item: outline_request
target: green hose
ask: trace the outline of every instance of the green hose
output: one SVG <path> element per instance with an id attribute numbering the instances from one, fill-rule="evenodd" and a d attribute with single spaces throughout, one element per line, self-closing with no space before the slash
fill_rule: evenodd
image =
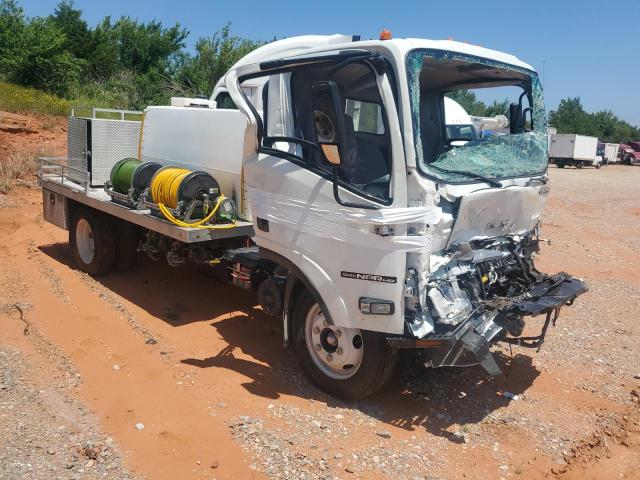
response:
<path id="1" fill-rule="evenodd" d="M 133 174 L 136 169 L 141 163 L 138 159 L 132 158 L 125 158 L 116 163 L 111 170 L 110 179 L 113 190 L 122 194 L 127 194 L 133 183 L 131 183 Z"/>

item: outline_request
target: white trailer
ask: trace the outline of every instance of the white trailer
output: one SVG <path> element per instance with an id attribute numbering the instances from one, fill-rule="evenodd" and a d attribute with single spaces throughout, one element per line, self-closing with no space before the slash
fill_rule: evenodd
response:
<path id="1" fill-rule="evenodd" d="M 552 134 L 550 138 L 549 153 L 549 161 L 556 164 L 558 168 L 563 168 L 568 165 L 582 168 L 585 166 L 594 166 L 599 169 L 602 165 L 602 158 L 597 156 L 597 152 L 598 138 L 573 134 Z"/>
<path id="2" fill-rule="evenodd" d="M 91 182 L 90 162 L 42 158 L 40 171 L 45 219 L 69 231 L 69 240 L 80 270 L 96 275 L 131 268 L 141 252 L 176 267 L 188 262 L 203 263 L 233 285 L 254 291 L 264 312 L 283 321 L 284 343 L 293 347 L 304 371 L 316 385 L 333 395 L 348 399 L 361 398 L 380 388 L 392 376 L 400 348 L 413 349 L 429 367 L 480 365 L 494 376 L 501 372 L 489 348 L 498 341 L 538 349 L 560 309 L 588 289 L 584 282 L 565 273 L 547 275 L 535 269 L 533 258 L 539 244 L 540 217 L 548 192 L 546 126 L 539 80 L 532 67 L 510 55 L 459 42 L 387 38 L 360 42 L 355 36 L 299 36 L 268 44 L 239 61 L 218 84 L 209 103 L 178 99 L 169 107 L 149 107 L 139 125 L 140 142 L 123 150 L 139 154 L 116 162 L 102 188 Z M 500 88 L 508 84 L 523 90 L 509 108 L 509 133 L 470 140 L 448 133 L 444 95 L 459 88 Z M 525 321 L 541 315 L 539 335 L 523 336 Z M 89 144 L 82 155 L 92 158 Z M 70 130 L 83 123 L 70 120 Z"/>
<path id="3" fill-rule="evenodd" d="M 621 162 L 618 156 L 619 153 L 620 144 L 614 143 L 605 143 L 604 148 L 604 162 L 607 164 L 612 164 Z"/>

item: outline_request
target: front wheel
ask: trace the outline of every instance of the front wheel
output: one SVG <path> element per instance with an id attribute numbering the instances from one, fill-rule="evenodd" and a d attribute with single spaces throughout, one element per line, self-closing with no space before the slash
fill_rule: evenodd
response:
<path id="1" fill-rule="evenodd" d="M 330 324 L 320 306 L 309 292 L 305 291 L 299 295 L 293 310 L 292 320 L 294 348 L 304 371 L 311 381 L 322 390 L 336 397 L 347 400 L 356 400 L 367 396 L 379 389 L 388 381 L 397 363 L 397 352 L 388 347 L 383 334 L 354 328 L 338 327 Z"/>

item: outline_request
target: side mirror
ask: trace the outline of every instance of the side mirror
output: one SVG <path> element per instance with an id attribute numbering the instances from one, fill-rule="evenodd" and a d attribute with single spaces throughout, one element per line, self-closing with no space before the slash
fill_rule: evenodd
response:
<path id="1" fill-rule="evenodd" d="M 522 133 L 524 130 L 523 113 L 521 105 L 515 103 L 511 103 L 509 107 L 509 126 L 511 134 Z"/>
<path id="2" fill-rule="evenodd" d="M 311 89 L 312 105 L 315 128 L 318 143 L 321 148 L 324 160 L 330 168 L 336 168 L 340 166 L 344 157 L 343 148 L 343 141 L 345 129 L 345 123 L 344 104 L 337 84 L 333 81 L 320 81 L 312 84 Z"/>

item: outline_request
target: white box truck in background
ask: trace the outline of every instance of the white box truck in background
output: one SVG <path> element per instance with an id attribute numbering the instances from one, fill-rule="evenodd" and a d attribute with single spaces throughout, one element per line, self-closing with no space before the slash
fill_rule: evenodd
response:
<path id="1" fill-rule="evenodd" d="M 611 164 L 618 163 L 621 161 L 618 157 L 619 149 L 621 144 L 613 143 L 604 143 L 604 164 Z"/>
<path id="2" fill-rule="evenodd" d="M 563 168 L 567 165 L 583 168 L 585 166 L 594 166 L 599 169 L 602 165 L 602 158 L 597 156 L 597 151 L 598 139 L 594 137 L 572 134 L 553 134 L 550 139 L 549 150 L 549 162 L 556 164 L 558 168 Z"/>

